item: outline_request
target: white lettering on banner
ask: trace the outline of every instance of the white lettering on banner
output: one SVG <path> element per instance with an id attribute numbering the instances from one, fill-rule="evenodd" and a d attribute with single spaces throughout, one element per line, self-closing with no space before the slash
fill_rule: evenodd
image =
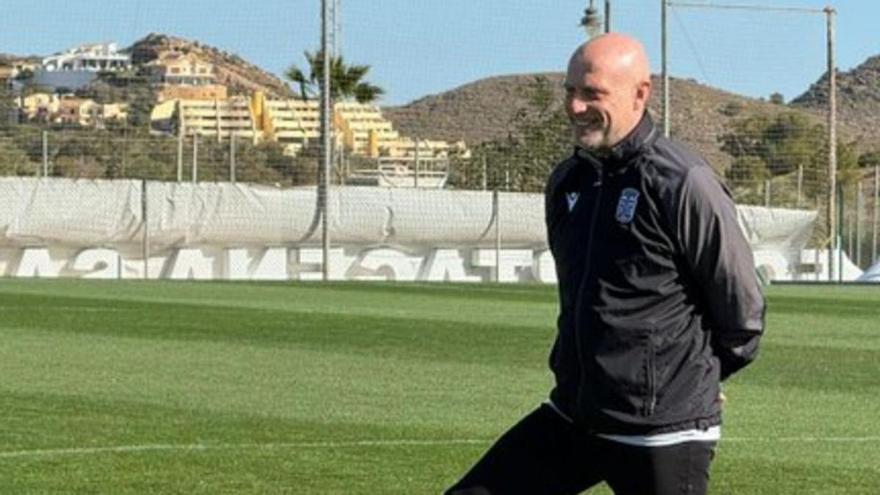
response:
<path id="1" fill-rule="evenodd" d="M 489 267 L 498 270 L 498 282 L 516 282 L 530 280 L 532 279 L 531 269 L 533 262 L 533 254 L 532 250 L 522 249 L 513 249 L 501 250 L 496 254 L 496 250 L 492 249 L 477 249 L 472 252 L 472 262 L 475 267 Z M 498 258 L 497 262 L 500 266 L 496 267 L 496 257 Z"/>
<path id="2" fill-rule="evenodd" d="M 422 269 L 420 279 L 428 281 L 434 281 L 441 282 L 445 281 L 466 282 L 479 282 L 483 280 L 483 277 L 476 275 L 468 275 L 465 269 L 465 261 L 458 249 L 437 249 L 427 257 Z"/>
<path id="3" fill-rule="evenodd" d="M 20 250 L 0 249 L 0 276 L 3 276 L 7 275 L 13 264 L 20 254 Z"/>
<path id="4" fill-rule="evenodd" d="M 323 251 L 319 248 L 305 248 L 298 250 L 297 262 L 298 262 L 293 274 L 295 279 L 302 280 L 322 280 Z M 356 258 L 355 256 L 346 256 L 342 248 L 334 248 L 329 250 L 328 255 L 330 268 L 330 272 L 328 275 L 330 280 L 346 280 L 348 269 L 352 264 Z"/>
<path id="5" fill-rule="evenodd" d="M 87 279 L 117 279 L 120 275 L 120 258 L 118 252 L 112 249 L 101 248 L 87 249 L 79 252 L 73 262 L 72 270 L 82 278 Z"/>
<path id="6" fill-rule="evenodd" d="M 173 260 L 176 256 L 175 252 L 166 252 L 164 256 L 151 256 L 148 261 L 148 275 L 146 278 L 144 272 L 145 266 L 142 258 L 136 250 L 131 252 L 120 252 L 121 260 L 121 277 L 124 279 L 142 279 L 147 278 L 151 279 L 160 278 L 169 278 L 166 269 L 169 263 L 169 260 Z"/>
<path id="7" fill-rule="evenodd" d="M 355 274 L 354 278 L 360 280 L 385 280 L 408 281 L 417 281 L 419 271 L 423 258 L 419 256 L 410 256 L 399 250 L 390 248 L 379 248 L 369 250 L 363 253 L 358 265 L 360 273 Z"/>
<path id="8" fill-rule="evenodd" d="M 27 248 L 23 252 L 16 271 L 16 277 L 45 277 L 54 278 L 59 276 L 63 267 L 67 263 L 66 260 L 57 258 L 53 260 L 48 248 Z"/>
<path id="9" fill-rule="evenodd" d="M 177 280 L 189 279 L 202 280 L 209 280 L 219 278 L 215 265 L 217 264 L 218 257 L 215 252 L 205 252 L 208 251 L 216 251 L 213 249 L 184 248 L 177 251 L 175 256 L 170 258 L 171 266 L 168 272 L 167 278 Z"/>
<path id="10" fill-rule="evenodd" d="M 247 247 L 222 248 L 208 246 L 164 251 L 149 258 L 149 279 L 245 280 L 321 280 L 323 256 L 321 248 Z M 330 280 L 372 280 L 476 282 L 495 280 L 496 251 L 492 249 L 424 249 L 412 251 L 391 247 L 350 247 L 330 249 Z M 62 248 L 0 249 L 0 276 L 35 277 L 73 277 L 99 279 L 143 279 L 144 263 L 139 249 L 128 247 L 117 250 L 109 248 L 91 248 L 78 251 Z M 546 250 L 506 249 L 500 251 L 499 280 L 503 282 L 535 282 L 556 283 L 553 256 Z"/>
<path id="11" fill-rule="evenodd" d="M 556 272 L 554 259 L 550 250 L 545 250 L 541 251 L 535 251 L 533 259 L 533 266 L 532 271 L 537 281 L 547 284 L 556 284 L 558 280 Z"/>
<path id="12" fill-rule="evenodd" d="M 280 281 L 289 279 L 288 270 L 288 249 L 280 247 L 272 247 L 274 248 L 258 249 L 234 248 L 226 250 L 226 261 L 225 270 L 226 278 L 230 280 L 273 280 Z"/>

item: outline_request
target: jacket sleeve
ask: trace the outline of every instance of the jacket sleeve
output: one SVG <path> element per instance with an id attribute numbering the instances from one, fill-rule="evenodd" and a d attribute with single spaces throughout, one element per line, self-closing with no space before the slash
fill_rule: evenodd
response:
<path id="1" fill-rule="evenodd" d="M 714 353 L 720 362 L 722 380 L 750 363 L 757 355 L 759 341 L 764 329 L 765 302 L 756 274 L 751 250 L 739 226 L 733 201 L 728 191 L 719 181 L 711 167 L 702 165 L 690 168 L 678 196 L 677 221 L 677 234 L 687 267 L 690 271 L 688 279 L 697 286 L 693 292 L 702 298 L 703 314 L 707 321 Z"/>

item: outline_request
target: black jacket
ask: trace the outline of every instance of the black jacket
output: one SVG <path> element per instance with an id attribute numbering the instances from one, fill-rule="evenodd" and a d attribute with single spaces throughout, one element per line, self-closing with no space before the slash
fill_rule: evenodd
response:
<path id="1" fill-rule="evenodd" d="M 705 161 L 679 144 L 660 136 L 647 113 L 638 126 L 601 161 L 580 150 L 553 170 L 546 189 L 546 225 L 558 276 L 560 307 L 557 336 L 549 361 L 557 382 L 550 396 L 556 406 L 589 431 L 622 434 L 650 434 L 706 427 L 720 423 L 719 382 L 754 359 L 763 329 L 764 301 L 755 273 L 751 251 L 738 225 L 733 200 Z"/>

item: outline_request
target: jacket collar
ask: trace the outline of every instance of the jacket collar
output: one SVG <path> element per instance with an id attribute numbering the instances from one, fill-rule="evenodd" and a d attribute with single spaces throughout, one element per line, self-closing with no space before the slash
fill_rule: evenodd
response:
<path id="1" fill-rule="evenodd" d="M 603 167 L 607 166 L 611 169 L 617 169 L 626 166 L 644 147 L 653 143 L 657 136 L 657 130 L 649 113 L 645 112 L 637 125 L 625 138 L 615 145 L 605 154 L 600 155 L 579 147 L 575 147 L 575 155 L 593 163 L 597 162 Z"/>

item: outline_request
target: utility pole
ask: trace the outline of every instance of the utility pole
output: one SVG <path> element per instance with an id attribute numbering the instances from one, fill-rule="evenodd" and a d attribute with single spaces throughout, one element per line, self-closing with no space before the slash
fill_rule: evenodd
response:
<path id="1" fill-rule="evenodd" d="M 835 36 L 834 18 L 836 11 L 830 7 L 826 7 L 824 11 L 826 15 L 827 27 L 827 67 L 829 86 L 828 127 L 828 182 L 827 225 L 829 237 L 829 251 L 828 255 L 829 271 L 829 281 L 835 280 L 834 265 L 834 250 L 839 249 L 838 242 L 838 228 L 836 221 L 835 208 L 836 204 L 835 197 L 837 191 L 836 178 L 837 169 L 836 136 L 836 96 L 837 88 L 836 81 Z"/>
<path id="2" fill-rule="evenodd" d="M 668 0 L 661 0 L 661 55 L 663 95 L 662 100 L 663 124 L 663 130 L 664 136 L 668 138 L 670 135 L 670 95 L 668 65 L 668 19 L 667 14 Z"/>
<path id="3" fill-rule="evenodd" d="M 611 0 L 605 0 L 604 19 L 604 32 L 607 33 L 611 32 Z"/>
<path id="4" fill-rule="evenodd" d="M 229 152 L 230 156 L 230 182 L 234 184 L 236 181 L 236 165 L 237 167 L 236 158 L 236 134 L 233 130 L 230 134 Z"/>
<path id="5" fill-rule="evenodd" d="M 193 132 L 193 148 L 191 170 L 191 182 L 196 184 L 198 175 L 198 143 L 199 141 L 197 132 Z"/>
<path id="6" fill-rule="evenodd" d="M 332 143 L 331 139 L 330 104 L 330 69 L 331 61 L 329 41 L 330 31 L 329 21 L 330 9 L 328 2 L 333 0 L 322 0 L 321 48 L 323 59 L 323 70 L 321 88 L 322 111 L 321 116 L 322 152 L 322 169 L 321 178 L 318 188 L 318 197 L 322 220 L 322 279 L 325 281 L 329 280 L 329 252 L 330 246 L 329 225 L 329 210 L 328 191 L 330 179 L 331 158 L 331 149 Z"/>

